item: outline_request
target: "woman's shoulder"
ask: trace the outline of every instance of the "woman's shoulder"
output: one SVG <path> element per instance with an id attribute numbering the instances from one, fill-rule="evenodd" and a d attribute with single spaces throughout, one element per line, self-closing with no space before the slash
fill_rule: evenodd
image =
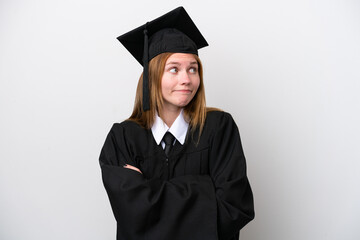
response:
<path id="1" fill-rule="evenodd" d="M 141 128 L 141 126 L 139 124 L 132 120 L 128 119 L 125 119 L 127 120 L 123 120 L 122 122 L 117 122 L 113 123 L 113 126 L 118 127 L 124 127 L 139 128 L 137 127 Z"/>
<path id="2" fill-rule="evenodd" d="M 121 122 L 119 122 L 113 123 L 112 128 L 111 126 L 111 131 L 115 133 L 126 134 L 126 133 L 129 134 L 130 133 L 131 135 L 146 131 L 144 128 L 134 121 L 128 119 Z"/>
<path id="3" fill-rule="evenodd" d="M 225 111 L 218 110 L 214 110 L 212 111 L 208 111 L 206 117 L 205 123 L 201 136 L 202 141 L 200 141 L 200 143 L 203 141 L 206 144 L 213 142 L 214 139 L 225 134 L 225 135 L 230 136 L 234 131 L 238 131 L 235 123 L 230 113 L 229 113 Z"/>
<path id="4" fill-rule="evenodd" d="M 207 133 L 205 135 L 209 134 L 209 136 L 217 133 L 223 131 L 225 131 L 238 128 L 230 113 L 220 110 L 214 110 L 212 111 L 208 111 L 203 130 L 203 133 Z"/>
<path id="5" fill-rule="evenodd" d="M 217 125 L 221 123 L 232 121 L 233 121 L 233 119 L 230 113 L 226 112 L 219 109 L 213 108 L 209 108 L 207 112 L 206 118 L 206 122 L 207 122 L 212 125 L 214 124 Z"/>

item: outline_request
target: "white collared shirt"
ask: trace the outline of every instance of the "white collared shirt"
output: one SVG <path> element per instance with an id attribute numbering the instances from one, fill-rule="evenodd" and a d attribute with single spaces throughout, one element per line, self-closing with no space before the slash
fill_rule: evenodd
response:
<path id="1" fill-rule="evenodd" d="M 184 144 L 189 125 L 184 118 L 183 111 L 182 109 L 179 115 L 174 122 L 170 128 L 169 128 L 163 120 L 159 117 L 157 113 L 156 114 L 155 120 L 153 125 L 151 128 L 152 133 L 155 140 L 158 145 L 161 143 L 163 148 L 165 148 L 165 143 L 162 141 L 163 137 L 168 130 L 182 146 Z"/>

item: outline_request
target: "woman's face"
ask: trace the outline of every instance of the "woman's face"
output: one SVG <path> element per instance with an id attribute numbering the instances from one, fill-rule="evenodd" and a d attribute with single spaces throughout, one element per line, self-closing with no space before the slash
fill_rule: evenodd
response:
<path id="1" fill-rule="evenodd" d="M 164 102 L 163 109 L 166 110 L 170 110 L 174 111 L 179 110 L 184 107 L 192 100 L 196 93 L 200 84 L 200 77 L 198 71 L 198 64 L 196 60 L 192 54 L 178 53 L 174 53 L 168 58 L 166 62 L 163 77 L 162 75 L 161 86 L 162 94 Z"/>

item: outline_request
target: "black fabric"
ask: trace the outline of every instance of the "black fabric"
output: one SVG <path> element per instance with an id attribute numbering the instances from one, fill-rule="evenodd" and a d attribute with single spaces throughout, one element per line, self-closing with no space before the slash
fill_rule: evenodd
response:
<path id="1" fill-rule="evenodd" d="M 149 73 L 149 67 L 148 44 L 148 33 L 147 28 L 145 28 L 144 33 L 144 45 L 143 64 L 143 69 L 144 67 L 143 74 L 143 103 L 143 110 L 146 111 L 150 110 L 149 83 L 148 77 Z"/>
<path id="2" fill-rule="evenodd" d="M 168 157 L 174 142 L 175 138 L 170 132 L 166 132 L 163 138 L 163 140 L 165 144 L 165 146 L 164 151 L 166 156 Z"/>
<path id="3" fill-rule="evenodd" d="M 178 30 L 174 28 L 166 28 L 157 32 L 150 38 L 149 51 L 148 55 L 150 60 L 161 53 L 167 52 L 178 53 L 190 53 L 198 55 L 197 47 L 195 43 L 189 37 Z"/>
<path id="4" fill-rule="evenodd" d="M 117 38 L 142 66 L 144 62 L 143 56 L 144 54 L 144 43 L 145 39 L 144 35 L 144 31 L 146 28 L 148 37 L 151 38 L 149 45 L 149 61 L 158 54 L 166 52 L 181 52 L 198 54 L 196 50 L 209 45 L 207 42 L 183 7 L 179 7 L 141 26 L 122 35 Z M 158 33 L 165 29 L 174 29 L 170 31 L 166 31 L 161 34 Z M 173 40 L 179 37 L 180 35 L 180 39 L 185 39 L 185 41 Z M 155 36 L 157 32 L 159 36 Z"/>
<path id="5" fill-rule="evenodd" d="M 193 136 L 189 133 L 183 146 L 177 140 L 167 158 L 162 147 L 156 144 L 151 131 L 143 128 L 131 121 L 114 124 L 106 139 L 100 155 L 100 162 L 104 185 L 108 194 L 115 218 L 117 222 L 117 240 L 142 239 L 153 240 L 238 240 L 239 230 L 254 218 L 253 197 L 246 173 L 246 164 L 237 127 L 230 114 L 223 112 L 209 112 L 201 136 L 198 140 L 198 129 Z M 140 169 L 143 174 L 133 170 L 124 168 L 124 164 L 130 164 Z"/>

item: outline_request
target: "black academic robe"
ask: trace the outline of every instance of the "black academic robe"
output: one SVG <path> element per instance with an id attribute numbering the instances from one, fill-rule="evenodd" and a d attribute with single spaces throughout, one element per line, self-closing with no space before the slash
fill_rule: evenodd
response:
<path id="1" fill-rule="evenodd" d="M 151 131 L 143 128 L 131 121 L 125 121 L 121 123 L 114 123 L 108 135 L 100 155 L 100 162 L 103 180 L 117 223 L 117 240 L 233 240 L 238 239 L 240 229 L 254 218 L 253 196 L 246 173 L 246 165 L 239 134 L 238 129 L 230 114 L 224 112 L 217 111 L 208 113 L 201 137 L 198 140 L 198 129 L 193 135 L 190 131 L 183 146 L 177 140 L 167 159 L 161 145 L 157 145 Z M 122 168 L 126 163 L 135 166 L 141 170 L 143 174 L 130 169 Z"/>

